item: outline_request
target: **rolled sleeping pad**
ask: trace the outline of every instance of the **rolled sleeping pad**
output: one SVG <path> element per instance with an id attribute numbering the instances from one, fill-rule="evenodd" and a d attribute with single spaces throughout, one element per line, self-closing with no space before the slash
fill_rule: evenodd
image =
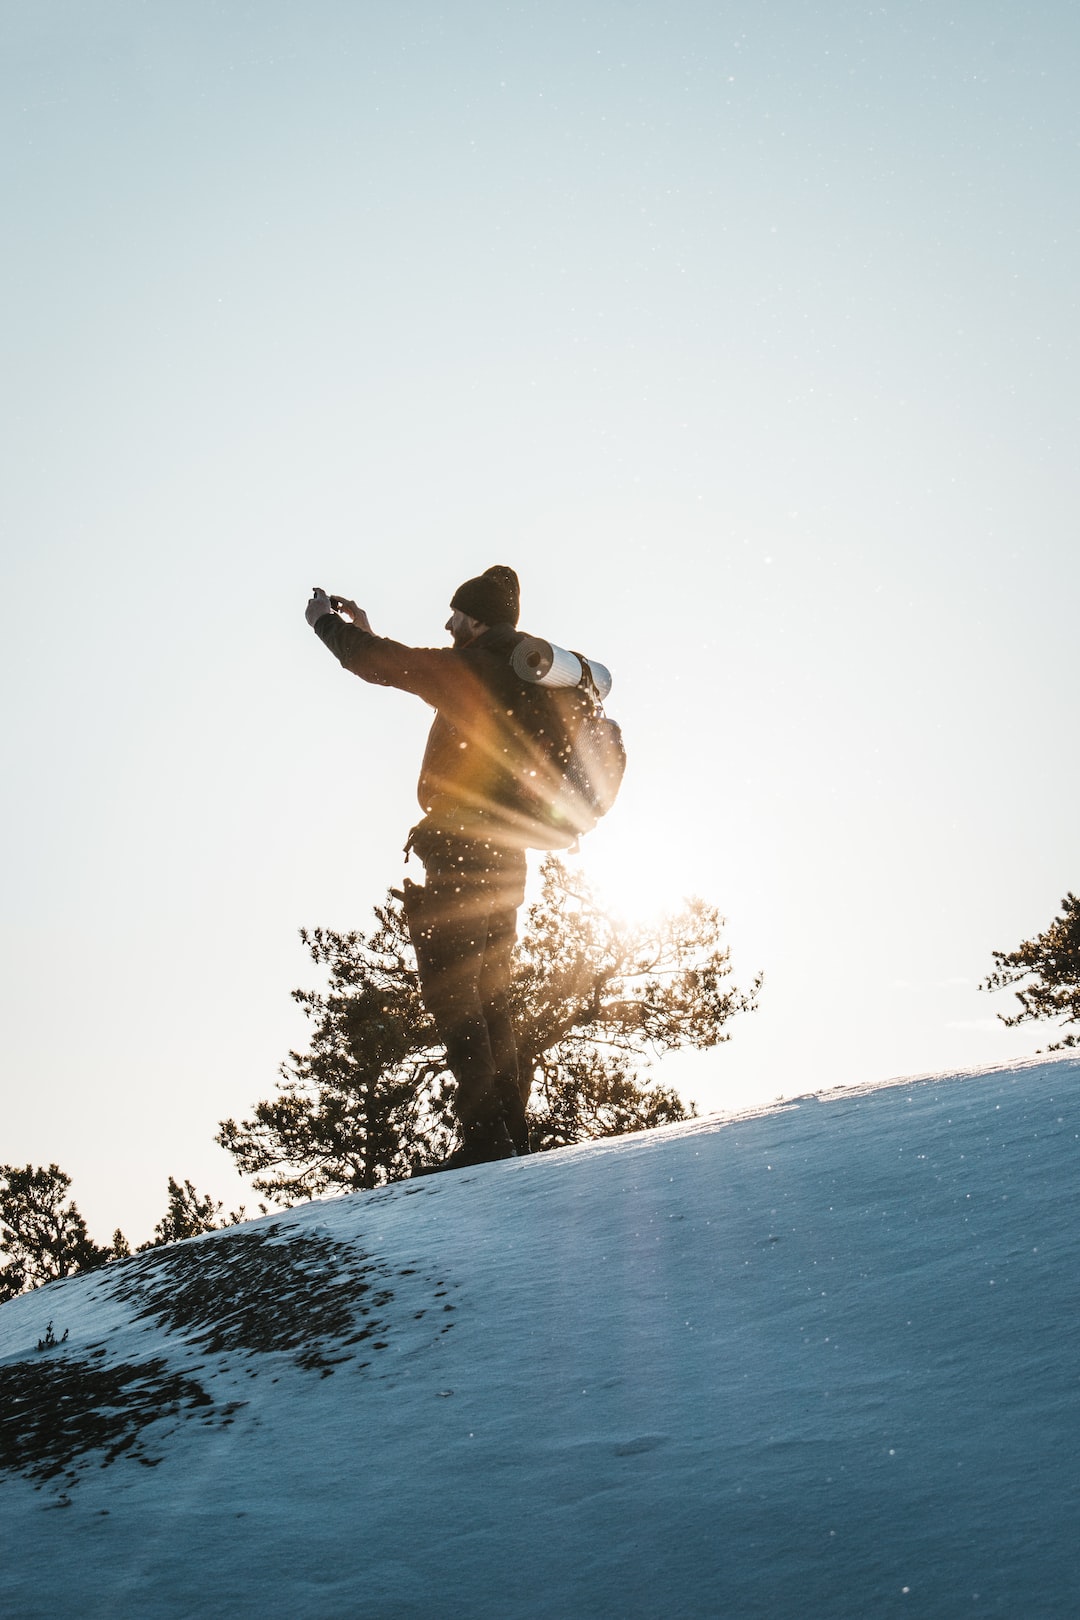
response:
<path id="1" fill-rule="evenodd" d="M 580 656 L 540 638 L 524 636 L 514 649 L 511 660 L 514 671 L 522 679 L 553 687 L 575 687 L 581 682 L 583 674 L 582 660 Z M 611 689 L 612 679 L 610 671 L 600 663 L 586 660 L 593 681 L 601 699 L 606 698 Z"/>

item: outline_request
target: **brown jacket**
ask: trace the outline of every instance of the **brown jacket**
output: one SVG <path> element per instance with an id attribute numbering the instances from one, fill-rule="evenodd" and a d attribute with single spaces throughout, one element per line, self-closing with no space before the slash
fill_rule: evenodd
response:
<path id="1" fill-rule="evenodd" d="M 529 766 L 529 727 L 523 723 L 528 694 L 509 666 L 509 653 L 522 636 L 508 624 L 492 627 L 475 643 L 465 648 L 413 648 L 359 629 L 331 613 L 318 619 L 315 630 L 345 668 L 368 682 L 412 692 L 435 709 L 416 792 L 422 809 L 437 825 L 471 836 L 494 836 L 501 842 L 523 845 L 531 841 L 521 813 L 513 811 L 516 781 Z"/>

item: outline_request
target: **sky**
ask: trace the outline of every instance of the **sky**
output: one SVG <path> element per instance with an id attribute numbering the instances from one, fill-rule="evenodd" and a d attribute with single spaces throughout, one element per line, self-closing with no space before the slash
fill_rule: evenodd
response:
<path id="1" fill-rule="evenodd" d="M 456 585 L 496 561 L 521 574 L 524 628 L 604 661 L 631 759 L 620 803 L 584 846 L 580 865 L 615 910 L 672 909 L 695 892 L 726 915 L 736 983 L 766 975 L 759 1008 L 719 1052 L 668 1059 L 663 1076 L 707 1110 L 812 1087 L 1006 1060 L 1045 1046 L 1046 1032 L 1001 1027 L 1013 998 L 979 993 L 993 955 L 1046 928 L 1077 881 L 1074 727 L 1077 467 L 1077 12 L 1067 3 L 517 3 L 15 3 L 0 6 L 3 343 L 4 845 L 9 854 L 2 933 L 3 1162 L 60 1163 L 99 1241 L 118 1224 L 136 1241 L 162 1216 L 170 1173 L 234 1204 L 245 1195 L 214 1132 L 273 1091 L 279 1064 L 306 1036 L 290 990 L 313 985 L 300 926 L 362 927 L 401 867 L 428 714 L 418 702 L 345 676 L 302 620 L 313 584 L 358 600 L 379 632 L 438 646 Z"/>
<path id="2" fill-rule="evenodd" d="M 72 1278 L 0 1305 L 0 1351 L 8 1400 L 0 1417 L 0 1508 L 7 1533 L 0 1602 L 21 1620 L 127 1615 L 376 1620 L 534 1620 L 538 1616 L 775 1620 L 954 1620 L 963 1614 L 1074 1620 L 1080 1597 L 1076 1462 L 1080 1403 L 1071 1333 L 1077 1302 L 1075 1179 L 1080 1062 L 1057 1061 L 833 1095 L 735 1120 L 698 1122 L 332 1199 Z M 49 1419 L 66 1392 L 65 1425 Z"/>

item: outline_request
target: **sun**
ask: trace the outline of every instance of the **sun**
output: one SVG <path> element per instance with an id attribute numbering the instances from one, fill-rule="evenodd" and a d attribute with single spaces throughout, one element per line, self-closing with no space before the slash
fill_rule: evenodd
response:
<path id="1" fill-rule="evenodd" d="M 685 897 L 696 892 L 692 845 L 666 826 L 658 836 L 655 826 L 641 821 L 635 816 L 620 816 L 617 810 L 582 841 L 580 856 L 571 857 L 589 883 L 598 902 L 613 917 L 630 922 L 651 921 L 679 908 Z"/>

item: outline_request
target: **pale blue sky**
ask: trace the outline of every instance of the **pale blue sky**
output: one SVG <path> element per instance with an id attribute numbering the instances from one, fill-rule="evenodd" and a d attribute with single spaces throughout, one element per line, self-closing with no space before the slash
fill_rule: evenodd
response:
<path id="1" fill-rule="evenodd" d="M 415 699 L 370 690 L 341 673 L 301 618 L 312 583 L 357 597 L 385 632 L 437 644 L 455 585 L 495 560 L 520 570 L 524 625 L 608 662 L 632 765 L 619 807 L 586 845 L 582 864 L 624 906 L 700 892 L 727 914 L 737 978 L 767 973 L 761 1008 L 719 1053 L 675 1062 L 670 1075 L 701 1104 L 1015 1057 L 1045 1040 L 995 1025 L 1010 1000 L 975 993 L 992 953 L 1045 926 L 1080 876 L 1076 862 L 1077 327 L 1080 14 L 1068 3 L 405 4 L 44 3 L 0 6 L 3 210 L 5 844 L 3 1160 L 61 1162 L 94 1229 L 148 1234 L 171 1172 L 234 1199 L 231 1161 L 211 1142 L 218 1121 L 271 1092 L 278 1062 L 305 1034 L 288 990 L 313 982 L 295 932 L 302 923 L 360 927 L 399 869 L 427 716 Z"/>

